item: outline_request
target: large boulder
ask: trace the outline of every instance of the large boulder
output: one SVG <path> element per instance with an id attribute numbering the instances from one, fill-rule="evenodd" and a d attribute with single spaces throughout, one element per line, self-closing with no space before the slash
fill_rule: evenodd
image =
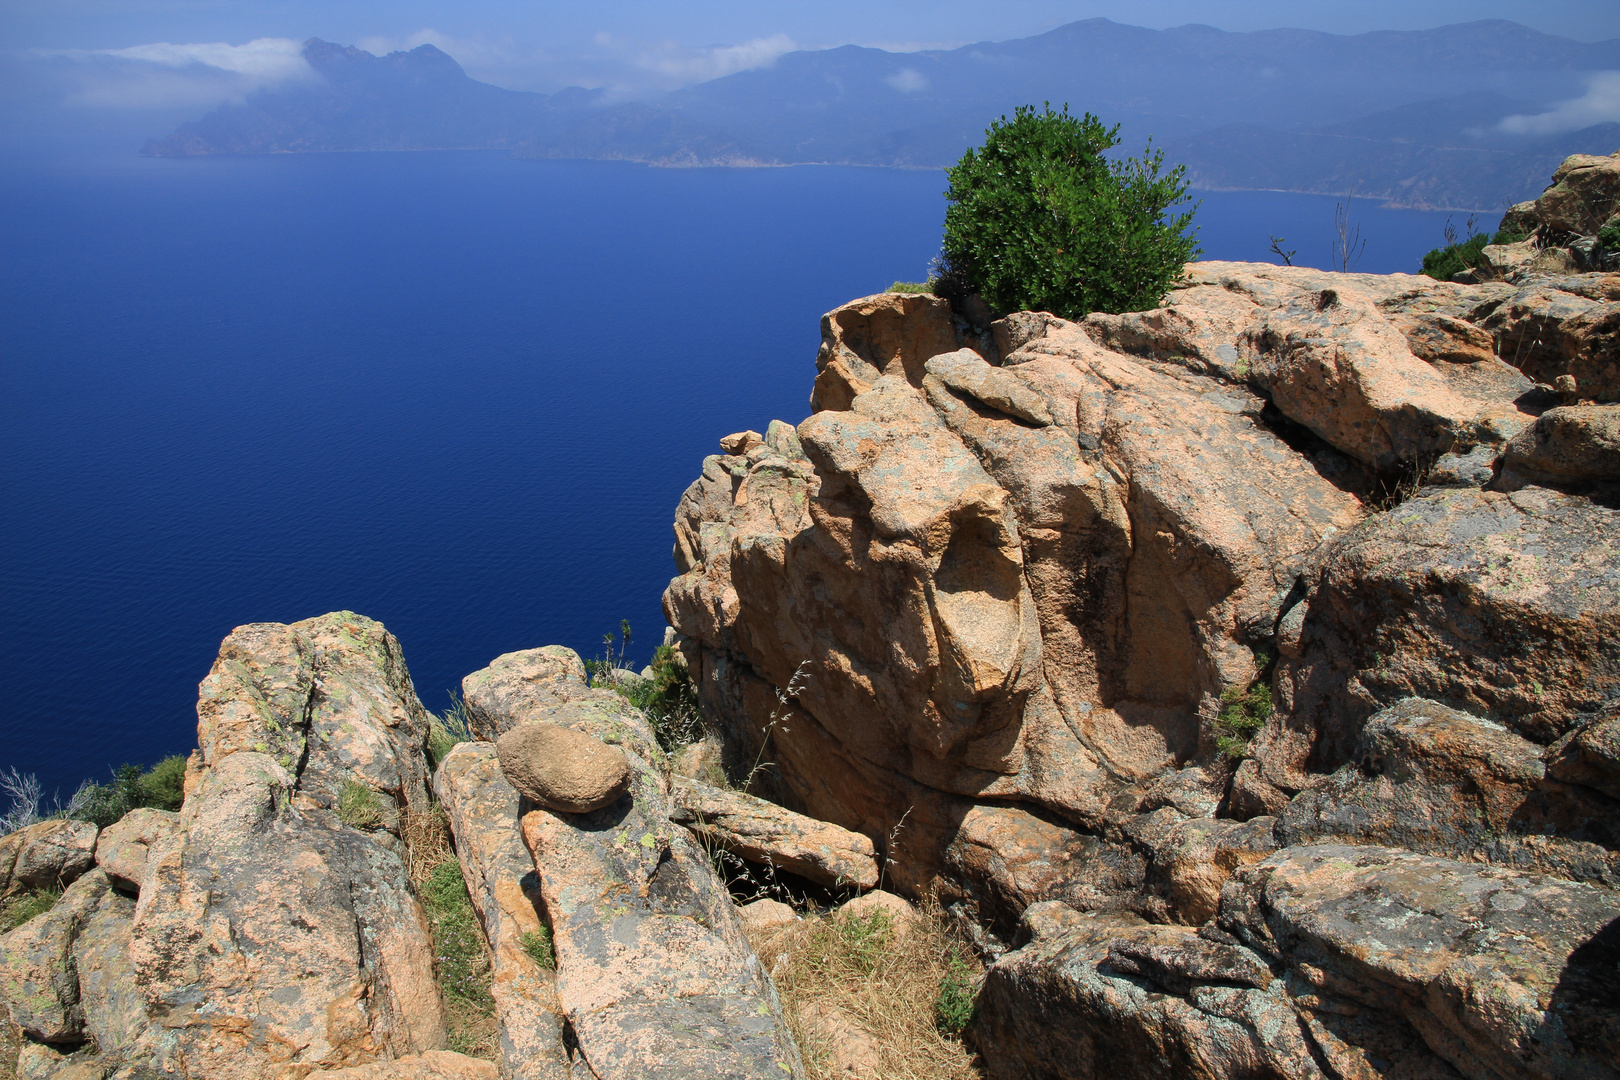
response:
<path id="1" fill-rule="evenodd" d="M 537 710 L 591 696 L 588 672 L 577 653 L 562 646 L 546 646 L 500 655 L 486 667 L 465 677 L 462 683 L 463 700 L 472 736 L 492 743 L 513 726 L 526 720 Z"/>
<path id="2" fill-rule="evenodd" d="M 1605 156 L 1577 154 L 1566 158 L 1554 172 L 1551 184 L 1535 202 L 1534 219 L 1546 229 L 1581 235 L 1593 235 L 1620 211 L 1620 150 L 1613 155 Z"/>
<path id="3" fill-rule="evenodd" d="M 399 829 L 402 816 L 427 810 L 425 747 L 429 726 L 396 641 L 380 624 L 344 611 L 293 625 L 253 624 L 232 632 L 199 692 L 198 736 L 184 808 L 172 820 L 142 815 L 111 831 L 104 854 L 109 867 L 140 893 L 138 903 L 119 893 L 99 868 L 81 877 L 52 910 L 8 937 L 6 999 L 14 1018 L 38 1039 L 67 1044 L 94 1042 L 104 1072 L 125 1063 L 160 1075 L 246 1080 L 393 1060 L 439 1047 L 445 1031 L 426 922 L 410 887 Z M 373 810 L 359 826 L 344 823 L 344 798 L 370 801 Z M 48 971 L 48 997 L 33 970 Z"/>
<path id="4" fill-rule="evenodd" d="M 28 889 L 66 887 L 95 865 L 98 831 L 94 824 L 80 821 L 56 819 L 38 822 L 0 838 L 0 895 Z"/>
<path id="5" fill-rule="evenodd" d="M 551 723 L 521 724 L 502 735 L 495 745 L 504 776 L 517 792 L 537 804 L 558 812 L 584 814 L 616 801 L 629 784 L 630 768 L 621 750 L 584 733 Z"/>
<path id="6" fill-rule="evenodd" d="M 1497 489 L 1511 491 L 1533 483 L 1571 491 L 1602 491 L 1611 496 L 1620 485 L 1620 406 L 1575 406 L 1549 409 L 1508 444 L 1502 456 L 1501 476 Z"/>
<path id="7" fill-rule="evenodd" d="M 145 876 L 148 855 L 153 846 L 169 838 L 177 830 L 179 815 L 174 812 L 148 808 L 136 808 L 112 825 L 101 831 L 95 846 L 95 862 L 118 887 L 136 892 Z"/>

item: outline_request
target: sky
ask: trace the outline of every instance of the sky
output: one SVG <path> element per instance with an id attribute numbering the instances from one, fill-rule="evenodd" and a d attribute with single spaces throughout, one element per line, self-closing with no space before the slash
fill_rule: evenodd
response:
<path id="1" fill-rule="evenodd" d="M 225 99 L 299 74 L 296 45 L 311 36 L 381 52 L 432 42 L 458 59 L 473 77 L 511 88 L 550 91 L 569 85 L 602 86 L 620 96 L 642 96 L 769 63 L 785 51 L 859 44 L 904 51 L 1030 36 L 1079 19 L 1102 17 L 1154 29 L 1200 22 L 1233 32 L 1293 26 L 1336 33 L 1421 29 L 1477 19 L 1505 19 L 1586 42 L 1620 37 L 1620 0 L 1002 0 L 991 5 L 979 0 L 710 0 L 691 4 L 657 0 L 391 0 L 0 0 L 0 57 L 84 68 L 84 77 L 68 93 L 76 105 L 110 107 L 190 106 L 203 99 Z"/>

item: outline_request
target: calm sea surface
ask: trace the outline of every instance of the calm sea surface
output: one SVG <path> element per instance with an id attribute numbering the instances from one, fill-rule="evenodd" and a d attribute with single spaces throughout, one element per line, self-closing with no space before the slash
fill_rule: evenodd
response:
<path id="1" fill-rule="evenodd" d="M 345 607 L 380 619 L 399 636 L 423 702 L 441 711 L 463 675 L 505 652 L 554 642 L 596 655 L 603 634 L 629 619 L 637 667 L 663 633 L 658 598 L 671 573 L 672 510 L 722 434 L 805 416 L 821 312 L 901 278 L 920 279 L 938 246 L 943 176 L 872 169 L 658 170 L 620 164 L 516 162 L 497 154 L 448 153 L 169 160 L 135 158 L 0 166 L 0 769 L 13 765 L 64 791 L 125 761 L 144 763 L 194 746 L 194 696 L 224 634 L 242 622 L 295 620 Z M 1207 258 L 1268 259 L 1269 234 L 1287 236 L 1300 264 L 1329 265 L 1335 200 L 1310 196 L 1206 193 L 1199 219 Z M 1446 216 L 1357 206 L 1368 243 L 1360 270 L 1409 270 L 1439 240 Z"/>

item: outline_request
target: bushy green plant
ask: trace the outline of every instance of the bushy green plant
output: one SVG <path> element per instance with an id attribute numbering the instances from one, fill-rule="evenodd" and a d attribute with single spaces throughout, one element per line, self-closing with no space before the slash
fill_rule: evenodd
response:
<path id="1" fill-rule="evenodd" d="M 960 1036 L 972 1023 L 976 1015 L 978 981 L 972 966 L 959 956 L 953 955 L 948 958 L 945 974 L 941 980 L 935 1006 L 936 1024 L 940 1031 L 953 1036 Z"/>
<path id="2" fill-rule="evenodd" d="M 1118 125 L 1109 128 L 1088 112 L 1078 119 L 1047 104 L 1041 112 L 1028 105 L 990 124 L 983 147 L 969 150 L 947 173 L 950 180 L 938 292 L 954 300 L 976 292 L 997 311 L 1042 310 L 1075 320 L 1092 311 L 1119 312 L 1155 307 L 1199 250 L 1189 230 L 1196 204 L 1176 215 L 1168 211 L 1186 200 L 1185 167 L 1177 166 L 1161 176 L 1164 155 L 1149 145 L 1140 158 L 1110 159 L 1104 155 L 1119 143 Z"/>
<path id="3" fill-rule="evenodd" d="M 891 293 L 912 294 L 931 294 L 934 290 L 934 283 L 931 279 L 925 282 L 915 282 L 895 281 L 886 291 Z"/>
<path id="4" fill-rule="evenodd" d="M 1246 753 L 1249 743 L 1271 717 L 1274 709 L 1270 687 L 1262 680 L 1246 688 L 1232 687 L 1223 692 L 1220 699 L 1222 707 L 1215 723 L 1217 734 L 1217 748 L 1227 757 L 1240 758 Z"/>
<path id="5" fill-rule="evenodd" d="M 104 785 L 88 781 L 81 785 L 61 814 L 70 819 L 88 821 L 104 828 L 116 822 L 132 809 L 146 807 L 173 811 L 181 809 L 184 799 L 183 785 L 187 758 L 182 755 L 170 755 L 144 772 L 139 765 L 127 763 L 114 770 L 112 780 Z"/>
<path id="6" fill-rule="evenodd" d="M 1439 280 L 1448 281 L 1456 274 L 1478 267 L 1484 263 L 1483 248 L 1488 245 L 1503 245 L 1517 243 L 1525 239 L 1524 235 L 1501 230 L 1493 235 L 1484 233 L 1474 234 L 1459 242 L 1455 240 L 1455 230 L 1448 232 L 1449 243 L 1444 247 L 1431 250 L 1423 257 L 1421 273 Z"/>
<path id="7" fill-rule="evenodd" d="M 868 975 L 874 973 L 887 955 L 895 934 L 894 918 L 889 911 L 876 909 L 867 914 L 841 913 L 834 920 L 834 926 L 844 946 L 847 957 L 854 967 Z"/>
<path id="8" fill-rule="evenodd" d="M 626 650 L 633 637 L 628 620 L 622 620 L 617 641 L 612 633 L 604 635 L 604 656 L 586 663 L 592 686 L 612 689 L 644 714 L 662 748 L 668 752 L 697 740 L 702 734 L 697 700 L 684 659 L 672 645 L 661 644 L 654 651 L 650 665 L 650 677 L 622 677 L 617 673 L 624 667 Z"/>
<path id="9" fill-rule="evenodd" d="M 1601 251 L 1608 256 L 1620 255 L 1620 221 L 1611 221 L 1603 226 L 1597 234 Z"/>

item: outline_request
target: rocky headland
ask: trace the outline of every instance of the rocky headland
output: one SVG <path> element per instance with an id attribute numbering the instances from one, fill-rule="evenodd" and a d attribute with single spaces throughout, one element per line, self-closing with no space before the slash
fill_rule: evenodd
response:
<path id="1" fill-rule="evenodd" d="M 398 640 L 352 612 L 234 630 L 199 690 L 198 735 L 179 812 L 138 809 L 111 826 L 47 820 L 0 840 L 6 894 L 63 886 L 55 904 L 0 938 L 0 976 L 21 1078 L 685 1078 L 835 1075 L 796 1044 L 807 1023 L 776 991 L 787 957 L 763 936 L 799 914 L 770 900 L 737 905 L 719 853 L 909 924 L 905 897 L 953 925 L 984 966 L 966 1036 L 990 1078 L 1620 1077 L 1620 275 L 1584 270 L 1582 242 L 1620 211 L 1620 157 L 1568 164 L 1543 200 L 1514 209 L 1534 238 L 1461 281 L 1196 262 L 1158 310 L 1069 321 L 1030 311 L 975 323 L 928 294 L 867 296 L 825 315 L 808 420 L 727 436 L 680 502 L 666 613 L 701 707 L 704 740 L 671 754 L 656 723 L 559 646 L 507 653 L 463 680 L 465 731 L 448 745 L 413 690 Z M 467 888 L 491 999 L 488 1048 L 447 1049 L 446 961 L 428 883 L 447 865 Z M 874 1040 L 841 1015 L 821 1024 L 850 1046 Z M 836 1075 L 886 1075 L 858 1053 Z"/>

